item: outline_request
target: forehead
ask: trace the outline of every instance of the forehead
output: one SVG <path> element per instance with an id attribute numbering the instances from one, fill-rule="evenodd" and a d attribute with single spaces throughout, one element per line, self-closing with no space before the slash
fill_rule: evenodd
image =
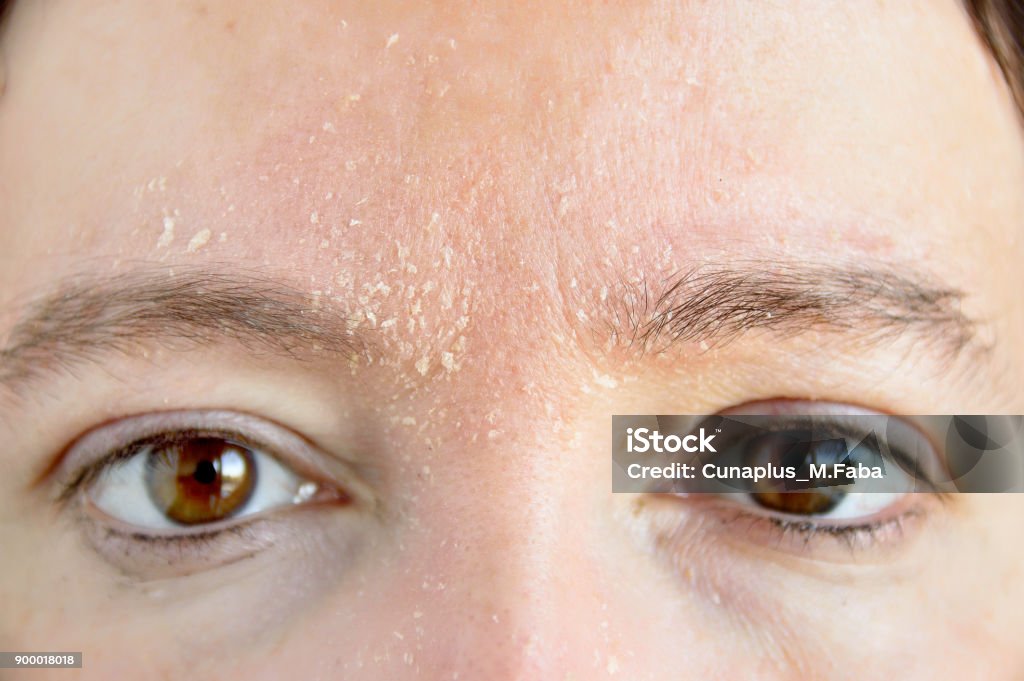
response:
<path id="1" fill-rule="evenodd" d="M 19 7 L 7 36 L 8 88 L 0 110 L 0 175 L 7 190 L 0 243 L 9 252 L 170 260 L 235 259 L 300 268 L 319 290 L 397 270 L 410 276 L 441 263 L 473 281 L 512 273 L 516 285 L 558 267 L 568 280 L 605 268 L 648 273 L 721 256 L 786 254 L 798 258 L 856 249 L 880 258 L 948 256 L 944 245 L 975 229 L 1002 236 L 1015 229 L 1021 193 L 1002 190 L 1023 178 L 1014 115 L 956 2 L 918 7 L 910 3 L 688 4 L 528 4 L 498 5 L 273 3 L 135 4 L 92 2 Z M 76 244 L 72 255 L 53 244 Z"/>

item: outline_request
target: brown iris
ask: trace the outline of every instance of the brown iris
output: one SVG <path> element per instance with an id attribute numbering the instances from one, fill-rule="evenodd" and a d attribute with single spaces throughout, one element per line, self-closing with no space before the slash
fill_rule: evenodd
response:
<path id="1" fill-rule="evenodd" d="M 790 467 L 800 470 L 804 470 L 809 462 L 833 461 L 846 453 L 845 444 L 836 440 L 816 441 L 809 432 L 796 429 L 787 431 L 768 432 L 751 439 L 746 444 L 745 461 L 748 466 L 763 466 Z M 777 480 L 764 479 L 755 483 L 751 491 L 753 500 L 764 508 L 786 514 L 807 516 L 822 515 L 834 509 L 845 497 L 845 491 L 828 487 L 822 487 L 789 491 Z"/>
<path id="2" fill-rule="evenodd" d="M 195 437 L 187 439 L 154 445 L 149 455 L 146 480 L 150 497 L 170 520 L 187 525 L 215 522 L 231 515 L 245 504 L 255 487 L 256 469 L 252 452 L 247 447 L 223 438 L 211 437 Z"/>
<path id="3" fill-rule="evenodd" d="M 778 512 L 797 515 L 818 515 L 826 513 L 835 508 L 845 495 L 842 491 L 826 491 L 788 491 L 754 492 L 751 497 L 761 506 Z"/>

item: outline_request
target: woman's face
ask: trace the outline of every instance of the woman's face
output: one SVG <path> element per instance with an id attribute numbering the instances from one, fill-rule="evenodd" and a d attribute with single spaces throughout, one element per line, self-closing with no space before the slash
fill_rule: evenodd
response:
<path id="1" fill-rule="evenodd" d="M 909 496 L 874 520 L 826 531 L 783 529 L 736 500 L 611 494 L 611 414 L 701 414 L 783 397 L 899 414 L 1024 414 L 1024 305 L 1021 301 L 1024 144 L 1008 91 L 958 3 L 468 3 L 25 2 L 16 3 L 1 43 L 7 83 L 0 109 L 0 649 L 85 651 L 82 677 L 351 679 L 1010 678 L 1024 669 L 1023 497 L 1012 495 Z M 209 449 L 227 488 L 262 490 L 253 509 L 224 497 L 231 518 L 196 518 L 174 470 Z M 675 327 L 660 325 L 678 280 L 692 304 Z M 154 464 L 154 434 L 177 433 L 175 461 Z M 186 523 L 172 524 L 155 504 L 162 490 L 181 502 Z"/>

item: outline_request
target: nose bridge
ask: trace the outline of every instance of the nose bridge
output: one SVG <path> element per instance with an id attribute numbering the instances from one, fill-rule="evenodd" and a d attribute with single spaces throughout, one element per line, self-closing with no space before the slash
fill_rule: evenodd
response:
<path id="1" fill-rule="evenodd" d="M 430 424 L 435 448 L 427 457 L 429 483 L 417 489 L 416 513 L 420 516 L 410 537 L 411 553 L 426 560 L 415 579 L 431 603 L 421 625 L 437 646 L 434 654 L 447 659 L 443 667 L 475 670 L 472 678 L 517 679 L 587 678 L 596 651 L 605 644 L 599 622 L 608 617 L 599 553 L 600 533 L 595 530 L 595 518 L 601 509 L 603 468 L 592 436 L 574 434 L 579 419 L 576 389 L 592 372 L 574 346 L 564 341 L 569 335 L 552 270 L 531 266 L 529 280 L 542 282 L 525 303 L 518 300 L 525 283 L 508 273 L 491 282 L 487 291 L 507 314 L 484 314 L 484 309 L 475 310 L 464 332 L 469 350 L 461 366 L 428 392 L 463 396 L 457 403 L 445 401 L 444 421 Z M 473 349 L 488 347 L 486 361 L 473 361 Z M 517 261 L 501 271 L 523 273 Z"/>
<path id="2" fill-rule="evenodd" d="M 436 555 L 432 569 L 428 569 L 421 583 L 440 607 L 447 633 L 435 629 L 451 651 L 473 651 L 474 665 L 485 665 L 488 679 L 535 679 L 564 678 L 567 669 L 580 669 L 581 656 L 591 657 L 599 646 L 597 622 L 601 615 L 603 588 L 598 584 L 599 566 L 595 564 L 590 513 L 585 506 L 594 495 L 566 489 L 565 458 L 561 442 L 545 442 L 531 435 L 510 442 L 489 441 L 471 465 L 458 467 L 459 479 L 446 481 L 445 486 L 463 493 L 438 497 L 427 512 L 444 520 L 439 533 L 425 539 L 422 555 Z M 495 452 L 511 447 L 515 456 Z"/>

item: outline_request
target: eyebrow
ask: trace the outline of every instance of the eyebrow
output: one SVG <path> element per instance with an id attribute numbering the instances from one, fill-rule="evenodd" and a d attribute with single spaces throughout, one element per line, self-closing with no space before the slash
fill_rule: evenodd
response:
<path id="1" fill-rule="evenodd" d="M 174 349 L 234 340 L 253 353 L 267 352 L 298 360 L 326 354 L 348 358 L 369 348 L 365 333 L 357 334 L 344 311 L 298 288 L 258 273 L 207 266 L 203 268 L 146 269 L 110 276 L 80 276 L 64 281 L 55 291 L 31 303 L 0 346 L 0 386 L 12 391 L 44 373 L 65 370 L 111 352 L 132 353 L 144 341 L 159 341 Z M 614 337 L 645 353 L 684 343 L 723 344 L 759 329 L 790 337 L 813 329 L 845 333 L 864 339 L 883 340 L 911 332 L 954 355 L 975 342 L 976 324 L 960 311 L 964 293 L 935 283 L 921 275 L 883 269 L 826 265 L 750 262 L 721 267 L 695 267 L 651 286 L 645 281 L 620 284 L 604 315 Z"/>
<path id="2" fill-rule="evenodd" d="M 319 297 L 262 274 L 232 268 L 224 271 L 179 267 L 156 270 L 146 269 L 110 276 L 78 276 L 65 281 L 53 292 L 27 305 L 27 310 L 0 345 L 0 386 L 12 390 L 47 372 L 66 370 L 110 352 L 131 353 L 144 341 L 159 341 L 174 349 L 234 340 L 252 353 L 269 353 L 295 359 L 327 354 L 349 357 L 365 348 L 364 339 L 355 334 L 347 316 L 330 304 L 324 304 Z"/>
<path id="3" fill-rule="evenodd" d="M 705 348 L 726 344 L 750 332 L 767 329 L 784 338 L 815 330 L 845 334 L 850 338 L 870 342 L 882 342 L 909 334 L 947 354 L 951 359 L 970 346 L 984 352 L 989 350 L 978 341 L 978 322 L 963 314 L 964 292 L 941 284 L 922 273 L 888 268 L 823 264 L 750 261 L 732 263 L 727 267 L 707 265 L 679 272 L 653 287 L 645 280 L 623 284 L 612 299 L 611 325 L 613 336 L 642 352 L 661 352 L 679 344 L 696 343 Z"/>

